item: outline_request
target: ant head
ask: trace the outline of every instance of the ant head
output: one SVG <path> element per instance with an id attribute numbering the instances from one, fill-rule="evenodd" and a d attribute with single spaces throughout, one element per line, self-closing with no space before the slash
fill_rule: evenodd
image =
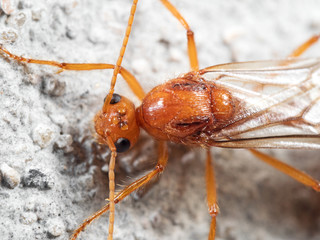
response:
<path id="1" fill-rule="evenodd" d="M 111 148 L 110 144 L 108 140 L 112 141 L 115 147 L 117 152 L 124 152 L 131 148 L 137 141 L 139 136 L 140 130 L 136 120 L 135 111 L 135 107 L 133 103 L 128 99 L 124 97 L 117 94 L 113 94 L 112 98 L 106 110 L 102 110 L 97 113 L 94 119 L 96 133 L 98 134 L 98 141 L 103 144 L 107 144 Z"/>

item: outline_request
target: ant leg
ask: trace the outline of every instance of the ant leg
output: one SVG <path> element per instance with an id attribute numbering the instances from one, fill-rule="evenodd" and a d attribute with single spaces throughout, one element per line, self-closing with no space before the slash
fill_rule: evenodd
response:
<path id="1" fill-rule="evenodd" d="M 302 44 L 297 48 L 288 56 L 289 58 L 298 57 L 302 54 L 314 44 L 319 40 L 320 36 L 320 34 L 316 34 L 318 35 L 315 35 L 310 38 L 305 42 Z"/>
<path id="2" fill-rule="evenodd" d="M 214 167 L 212 163 L 212 159 L 211 154 L 209 149 L 207 150 L 206 169 L 206 181 L 207 197 L 207 201 L 209 213 L 212 219 L 211 220 L 210 229 L 209 233 L 208 240 L 213 240 L 215 239 L 216 225 L 216 216 L 217 216 L 219 212 L 219 208 L 217 204 L 217 196 L 216 189 L 215 176 Z"/>
<path id="3" fill-rule="evenodd" d="M 61 69 L 56 73 L 60 73 L 65 70 L 82 71 L 95 70 L 112 69 L 116 68 L 114 64 L 97 63 L 62 63 L 54 61 L 43 60 L 39 60 L 35 59 L 21 57 L 13 54 L 6 49 L 0 46 L 0 52 L 4 53 L 10 58 L 22 63 L 30 63 L 42 65 L 47 65 L 56 67 Z M 129 71 L 122 67 L 120 67 L 120 73 L 127 83 L 136 96 L 141 100 L 142 100 L 145 95 L 145 93 L 141 86 L 135 77 Z"/>
<path id="4" fill-rule="evenodd" d="M 194 33 L 190 28 L 187 22 L 186 21 L 176 8 L 167 0 L 160 0 L 162 3 L 183 26 L 186 30 L 187 31 L 188 49 L 188 53 L 190 64 L 192 71 L 198 71 L 199 69 L 198 59 L 197 55 L 197 51 L 194 38 Z"/>
<path id="5" fill-rule="evenodd" d="M 133 74 L 132 74 L 127 70 L 121 66 L 120 69 L 120 74 L 127 83 L 134 94 L 142 101 L 146 94 L 142 87 L 138 81 L 134 76 Z M 112 66 L 115 67 L 115 65 Z"/>
<path id="6" fill-rule="evenodd" d="M 253 149 L 249 149 L 250 152 L 261 160 L 275 168 L 294 179 L 299 182 L 305 185 L 314 189 L 315 191 L 320 192 L 320 182 L 313 178 L 307 174 L 301 171 L 300 171 L 293 167 L 280 161 L 277 159 L 267 155 L 263 153 Z"/>
<path id="7" fill-rule="evenodd" d="M 154 170 L 132 183 L 123 189 L 120 193 L 116 194 L 115 198 L 114 199 L 114 203 L 116 204 L 123 200 L 126 197 L 136 190 L 145 185 L 153 179 L 158 176 L 163 172 L 166 165 L 167 165 L 168 155 L 168 151 L 166 142 L 160 141 L 158 150 L 159 154 L 158 161 L 156 166 Z M 75 230 L 74 230 L 73 234 L 70 239 L 71 240 L 76 240 L 78 236 L 86 227 L 88 225 L 94 220 L 96 219 L 109 210 L 110 206 L 110 203 L 107 203 L 105 206 L 88 218 Z"/>

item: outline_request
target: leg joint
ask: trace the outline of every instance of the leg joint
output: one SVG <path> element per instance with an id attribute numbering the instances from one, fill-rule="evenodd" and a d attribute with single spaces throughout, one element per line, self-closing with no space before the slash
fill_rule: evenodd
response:
<path id="1" fill-rule="evenodd" d="M 164 166 L 162 164 L 159 164 L 156 166 L 156 170 L 158 170 L 158 172 L 163 172 L 164 170 Z"/>
<path id="2" fill-rule="evenodd" d="M 187 36 L 189 37 L 194 36 L 194 32 L 190 29 L 188 29 L 187 32 Z"/>
<path id="3" fill-rule="evenodd" d="M 212 206 L 209 206 L 209 213 L 211 217 L 216 217 L 219 213 L 219 208 L 217 204 L 213 204 Z"/>

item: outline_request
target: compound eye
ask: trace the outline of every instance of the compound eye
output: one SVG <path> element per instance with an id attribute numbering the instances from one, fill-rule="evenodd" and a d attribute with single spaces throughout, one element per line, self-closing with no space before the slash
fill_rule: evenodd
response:
<path id="1" fill-rule="evenodd" d="M 114 93 L 110 102 L 110 104 L 115 104 L 119 102 L 120 102 L 121 98 L 122 97 L 118 94 Z M 105 103 L 106 98 L 105 96 L 104 101 Z"/>
<path id="2" fill-rule="evenodd" d="M 110 104 L 115 104 L 119 102 L 120 102 L 121 98 L 121 96 L 115 93 L 114 93 L 110 102 Z"/>
<path id="3" fill-rule="evenodd" d="M 128 139 L 124 138 L 120 138 L 115 142 L 115 146 L 118 153 L 121 153 L 127 151 L 130 147 L 130 141 Z"/>

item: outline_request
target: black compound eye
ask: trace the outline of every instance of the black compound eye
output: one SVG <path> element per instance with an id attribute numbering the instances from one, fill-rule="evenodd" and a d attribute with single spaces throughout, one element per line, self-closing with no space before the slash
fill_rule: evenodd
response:
<path id="1" fill-rule="evenodd" d="M 119 102 L 120 102 L 121 98 L 122 97 L 118 94 L 114 93 L 110 102 L 110 104 L 115 104 Z M 106 98 L 105 96 L 103 103 L 104 101 L 105 103 Z"/>
<path id="2" fill-rule="evenodd" d="M 124 138 L 120 138 L 115 142 L 115 146 L 118 153 L 121 153 L 127 151 L 130 147 L 130 141 L 128 139 Z"/>
<path id="3" fill-rule="evenodd" d="M 110 104 L 115 104 L 119 102 L 120 102 L 121 98 L 121 96 L 115 93 L 114 93 L 110 102 Z"/>

